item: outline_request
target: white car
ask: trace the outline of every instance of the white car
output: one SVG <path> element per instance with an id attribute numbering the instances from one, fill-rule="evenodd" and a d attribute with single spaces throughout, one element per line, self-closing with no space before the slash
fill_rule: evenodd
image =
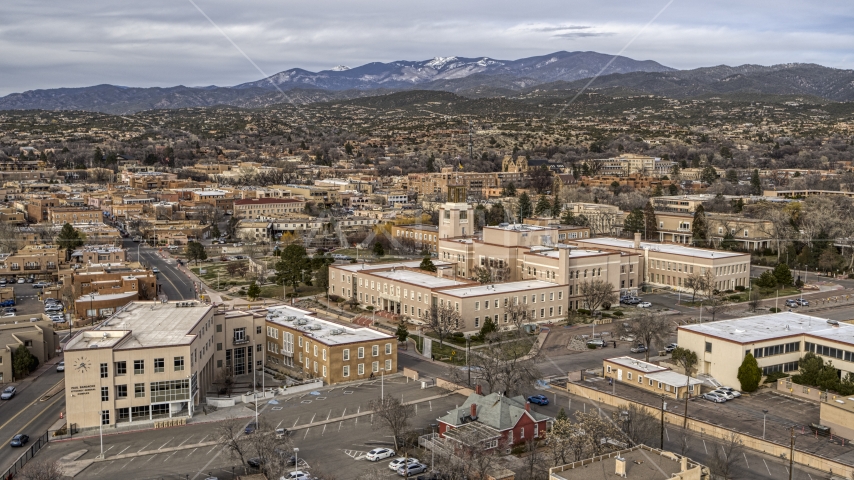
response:
<path id="1" fill-rule="evenodd" d="M 406 458 L 402 457 L 398 457 L 390 462 L 389 469 L 396 472 L 400 466 L 404 465 L 404 463 L 412 464 L 416 464 L 420 463 L 418 459 L 412 457 Z"/>
<path id="2" fill-rule="evenodd" d="M 716 394 L 722 396 L 727 400 L 731 400 L 735 398 L 735 396 L 730 392 L 719 388 L 719 389 L 714 390 L 710 393 Z"/>
<path id="3" fill-rule="evenodd" d="M 652 304 L 649 302 L 645 302 L 645 301 L 637 304 L 637 307 L 642 308 L 648 308 L 652 307 Z"/>
<path id="4" fill-rule="evenodd" d="M 280 480 L 310 480 L 311 478 L 307 473 L 300 471 L 290 472 L 287 476 L 282 476 Z"/>
<path id="5" fill-rule="evenodd" d="M 727 392 L 733 396 L 735 398 L 739 398 L 742 394 L 738 391 L 730 387 L 719 387 L 719 388 L 715 390 L 720 391 L 722 391 Z"/>
<path id="6" fill-rule="evenodd" d="M 64 372 L 65 368 L 65 364 L 64 361 L 57 363 L 56 370 L 58 372 Z"/>
<path id="7" fill-rule="evenodd" d="M 394 450 L 386 448 L 375 448 L 366 454 L 366 459 L 369 461 L 377 461 L 394 456 L 395 454 Z"/>

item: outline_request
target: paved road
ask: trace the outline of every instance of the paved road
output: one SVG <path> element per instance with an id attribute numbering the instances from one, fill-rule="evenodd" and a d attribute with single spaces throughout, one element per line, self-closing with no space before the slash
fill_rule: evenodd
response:
<path id="1" fill-rule="evenodd" d="M 7 446 L 16 433 L 24 433 L 32 437 L 37 437 L 46 432 L 49 427 L 59 419 L 60 411 L 64 410 L 65 402 L 64 391 L 60 392 L 51 398 L 43 402 L 39 400 L 48 390 L 62 380 L 62 374 L 56 372 L 52 365 L 39 377 L 34 379 L 26 379 L 15 384 L 19 391 L 11 400 L 0 403 L 0 472 L 5 471 L 20 455 L 24 453 L 24 449 L 14 449 Z"/>
<path id="2" fill-rule="evenodd" d="M 134 242 L 130 239 L 123 239 L 123 247 L 128 249 L 128 259 L 141 261 L 144 265 L 158 268 L 160 272 L 157 276 L 162 293 L 166 295 L 169 300 L 191 300 L 195 299 L 195 289 L 192 281 L 187 277 L 185 273 L 179 270 L 175 261 L 171 259 L 167 260 L 158 255 L 158 250 Z"/>

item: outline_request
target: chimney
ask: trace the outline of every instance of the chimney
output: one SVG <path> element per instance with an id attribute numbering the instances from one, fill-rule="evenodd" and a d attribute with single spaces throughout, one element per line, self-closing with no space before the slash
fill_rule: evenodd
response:
<path id="1" fill-rule="evenodd" d="M 618 477 L 626 478 L 627 474 L 626 469 L 626 462 L 625 458 L 621 457 L 616 457 L 616 468 L 615 475 L 620 476 Z"/>
<path id="2" fill-rule="evenodd" d="M 481 385 L 477 384 L 475 388 L 475 393 L 479 395 L 482 395 L 482 389 Z"/>
<path id="3" fill-rule="evenodd" d="M 472 403 L 470 406 L 470 415 L 472 418 L 476 418 L 477 416 L 477 405 L 476 403 Z"/>
<path id="4" fill-rule="evenodd" d="M 682 456 L 680 460 L 680 473 L 686 472 L 688 470 L 688 466 L 687 457 Z"/>
<path id="5" fill-rule="evenodd" d="M 530 412 L 530 402 L 526 402 L 525 407 L 526 412 Z"/>
<path id="6" fill-rule="evenodd" d="M 634 235 L 633 248 L 638 249 L 640 248 L 641 237 L 641 233 L 637 232 Z"/>

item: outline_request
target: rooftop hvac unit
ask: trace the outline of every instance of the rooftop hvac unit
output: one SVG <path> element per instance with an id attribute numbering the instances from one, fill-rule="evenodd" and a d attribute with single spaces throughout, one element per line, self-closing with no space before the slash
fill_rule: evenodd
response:
<path id="1" fill-rule="evenodd" d="M 317 324 L 316 324 L 309 326 L 309 329 L 312 330 L 320 330 L 322 329 L 321 325 Z"/>
<path id="2" fill-rule="evenodd" d="M 300 319 L 296 321 L 297 325 L 306 325 L 308 322 L 308 320 L 304 319 Z"/>
<path id="3" fill-rule="evenodd" d="M 338 329 L 334 329 L 329 333 L 332 335 L 339 335 L 343 333 L 343 330 Z"/>
<path id="4" fill-rule="evenodd" d="M 285 316 L 285 321 L 295 321 L 296 319 L 296 317 L 294 316 L 287 316 L 286 318 Z"/>

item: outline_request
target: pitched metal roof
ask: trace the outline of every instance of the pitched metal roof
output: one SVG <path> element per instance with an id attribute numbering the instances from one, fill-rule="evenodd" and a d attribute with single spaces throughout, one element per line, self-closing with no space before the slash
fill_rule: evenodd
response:
<path id="1" fill-rule="evenodd" d="M 484 396 L 473 392 L 460 407 L 450 411 L 438 420 L 449 425 L 460 426 L 470 421 L 471 405 L 476 404 L 477 421 L 500 431 L 506 430 L 514 427 L 527 412 L 536 422 L 552 418 L 533 411 L 525 412 L 526 401 L 521 395 L 511 398 L 495 393 Z"/>

